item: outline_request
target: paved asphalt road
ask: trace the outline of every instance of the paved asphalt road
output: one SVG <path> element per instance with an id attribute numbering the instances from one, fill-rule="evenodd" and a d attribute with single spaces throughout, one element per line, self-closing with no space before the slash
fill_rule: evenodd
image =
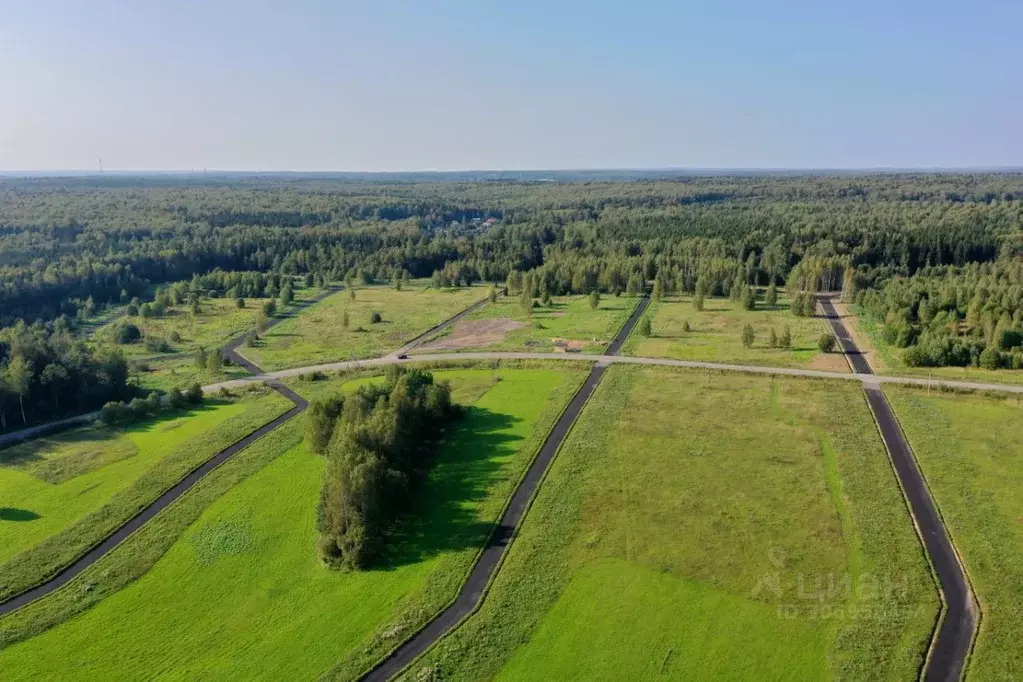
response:
<path id="1" fill-rule="evenodd" d="M 948 682 L 961 679 L 977 626 L 979 611 L 962 567 L 910 447 L 892 410 L 879 384 L 867 382 L 864 386 L 868 403 L 873 413 L 910 508 L 920 536 L 939 582 L 945 603 L 945 612 L 932 644 L 932 648 L 924 673 L 924 680 Z M 828 298 L 823 298 L 821 306 L 854 371 L 863 375 L 872 375 L 871 369 Z"/>
<path id="2" fill-rule="evenodd" d="M 416 362 L 474 360 L 529 359 L 595 362 L 595 367 L 554 428 L 525 477 L 456 602 L 370 674 L 367 679 L 384 679 L 402 668 L 473 609 L 479 601 L 536 488 L 580 410 L 593 391 L 608 364 L 620 362 L 638 364 L 777 375 L 861 381 L 900 480 L 942 588 L 948 606 L 925 671 L 926 680 L 959 680 L 977 621 L 977 611 L 965 577 L 916 462 L 878 384 L 889 383 L 1023 393 L 1023 386 L 918 379 L 874 375 L 828 300 L 821 304 L 855 373 L 851 374 L 824 371 L 619 356 L 620 348 L 644 312 L 650 300 L 644 299 L 603 355 L 492 352 L 416 355 Z M 252 377 L 205 386 L 206 391 L 242 386 L 253 381 L 264 382 L 293 401 L 296 407 L 208 460 L 84 556 L 39 587 L 0 604 L 1 616 L 62 586 L 109 551 L 192 486 L 208 472 L 262 436 L 305 410 L 306 402 L 278 380 L 316 370 L 327 371 L 406 362 L 396 357 L 437 331 L 472 312 L 482 301 L 410 342 L 403 349 L 374 360 L 334 363 L 266 373 L 238 353 L 240 338 L 225 346 L 224 353 L 253 373 Z M 2 436 L 0 442 L 34 436 L 70 421 L 93 417 L 85 415 Z M 322 292 L 306 306 L 334 292 Z"/>
<path id="3" fill-rule="evenodd" d="M 547 470 L 582 409 L 598 384 L 606 368 L 606 363 L 597 363 L 554 426 L 514 493 L 498 524 L 454 602 L 361 679 L 382 682 L 396 675 L 475 610 L 481 602 L 490 581 L 498 567 Z M 608 347 L 608 353 L 617 353 L 639 320 L 650 301 L 644 297 Z"/>

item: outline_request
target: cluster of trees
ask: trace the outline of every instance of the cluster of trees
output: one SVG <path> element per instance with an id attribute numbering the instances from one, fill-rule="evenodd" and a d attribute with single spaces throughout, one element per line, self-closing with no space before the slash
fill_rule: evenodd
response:
<path id="1" fill-rule="evenodd" d="M 100 421 L 107 426 L 124 426 L 143 421 L 164 412 L 179 410 L 189 406 L 201 405 L 204 400 L 204 394 L 198 383 L 194 383 L 184 391 L 176 387 L 171 389 L 165 397 L 155 392 L 151 392 L 146 398 L 136 397 L 129 402 L 119 401 L 112 401 L 105 404 L 100 411 Z"/>
<path id="2" fill-rule="evenodd" d="M 62 317 L 48 323 L 37 322 L 31 325 L 20 322 L 0 330 L 0 430 L 17 429 L 36 421 L 49 420 L 64 414 L 94 409 L 105 402 L 130 397 L 132 391 L 128 384 L 128 366 L 122 354 L 112 349 L 93 351 L 73 332 L 69 320 Z"/>
<path id="3" fill-rule="evenodd" d="M 422 182 L 411 176 L 399 182 L 373 177 L 154 179 L 97 178 L 0 180 L 0 327 L 23 320 L 86 320 L 112 302 L 125 303 L 140 316 L 159 315 L 171 304 L 197 306 L 201 296 L 228 296 L 243 305 L 246 298 L 270 299 L 286 305 L 297 285 L 322 286 L 329 281 L 390 282 L 401 288 L 413 277 L 429 277 L 437 287 L 506 281 L 513 296 L 526 288 L 534 301 L 561 294 L 639 294 L 651 280 L 657 295 L 729 296 L 749 307 L 770 303 L 771 290 L 780 285 L 796 295 L 792 308 L 806 314 L 806 293 L 841 288 L 848 298 L 865 291 L 880 291 L 899 278 L 965 276 L 980 263 L 1010 269 L 1023 255 L 1023 174 L 909 174 L 705 177 L 634 174 L 559 175 L 556 182 L 538 182 L 530 175 L 453 176 L 449 182 Z M 953 330 L 945 338 L 926 321 L 893 322 L 896 337 L 923 349 L 907 354 L 913 362 L 976 362 L 993 344 L 985 327 Z M 1011 347 L 998 346 L 998 362 L 1013 364 Z M 141 301 L 160 286 L 152 302 Z M 958 309 L 965 320 L 970 303 Z M 499 222 L 484 229 L 488 217 Z"/>
<path id="4" fill-rule="evenodd" d="M 384 382 L 362 386 L 356 393 L 313 403 L 309 409 L 307 437 L 312 451 L 325 455 L 327 463 L 318 512 L 318 553 L 329 566 L 359 569 L 369 566 L 383 549 L 386 534 L 400 511 L 407 506 L 428 469 L 445 426 L 461 413 L 451 400 L 449 387 L 443 383 L 435 383 L 432 373 L 390 365 Z"/>
<path id="5" fill-rule="evenodd" d="M 791 348 L 792 339 L 790 326 L 785 325 L 782 330 L 781 334 L 777 333 L 774 327 L 770 327 L 767 345 L 771 348 L 785 349 L 786 350 Z M 756 331 L 751 324 L 745 324 L 740 332 L 740 339 L 744 347 L 749 348 L 753 347 L 756 341 Z M 827 349 L 822 347 L 821 350 L 825 352 L 829 352 L 833 349 L 833 345 Z"/>
<path id="6" fill-rule="evenodd" d="M 881 329 L 884 340 L 894 346 L 907 349 L 902 358 L 911 366 L 980 366 L 991 369 L 1004 368 L 1023 369 L 1023 259 L 1013 259 L 989 263 L 925 268 L 911 277 L 890 279 L 879 289 L 862 290 L 857 295 L 857 301 L 864 312 L 882 325 Z"/>

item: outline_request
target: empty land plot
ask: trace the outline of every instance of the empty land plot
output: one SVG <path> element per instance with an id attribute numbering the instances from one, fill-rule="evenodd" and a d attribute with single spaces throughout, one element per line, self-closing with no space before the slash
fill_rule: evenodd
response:
<path id="1" fill-rule="evenodd" d="M 168 358 L 147 359 L 141 362 L 132 363 L 131 376 L 144 389 L 151 390 L 168 391 L 173 388 L 183 389 L 194 383 L 202 385 L 246 377 L 250 374 L 243 368 L 238 366 L 223 366 L 218 374 L 198 367 L 194 357 L 172 357 Z"/>
<path id="2" fill-rule="evenodd" d="M 274 392 L 226 403 L 213 404 L 167 419 L 155 420 L 120 431 L 98 426 L 82 428 L 0 450 L 0 600 L 32 586 L 75 559 L 209 457 L 290 408 L 290 403 Z"/>
<path id="3" fill-rule="evenodd" d="M 848 366 L 840 353 L 824 354 L 819 352 L 817 342 L 820 335 L 829 329 L 824 319 L 797 317 L 790 312 L 788 300 L 780 293 L 778 304 L 770 308 L 758 300 L 758 307 L 752 311 L 745 310 L 741 303 L 722 298 L 705 298 L 703 311 L 696 310 L 691 297 L 665 297 L 662 301 L 652 303 L 647 315 L 651 316 L 652 335 L 646 338 L 635 330 L 622 351 L 628 355 L 712 362 L 809 368 L 836 371 L 848 371 Z M 772 328 L 780 338 L 786 325 L 791 331 L 791 348 L 771 347 L 769 340 Z M 755 334 L 753 346 L 748 348 L 743 345 L 742 332 L 747 323 L 753 327 Z"/>
<path id="4" fill-rule="evenodd" d="M 1023 679 L 1023 645 L 1019 629 L 1023 619 L 1023 496 L 1023 433 L 1019 430 L 1021 403 L 1015 398 L 928 393 L 903 387 L 886 387 L 885 392 L 890 398 L 941 513 L 964 562 L 982 609 L 979 633 L 967 669 L 968 680 Z"/>
<path id="5" fill-rule="evenodd" d="M 836 383 L 611 367 L 557 457 L 480 610 L 412 667 L 407 680 L 434 674 L 443 679 L 806 679 L 915 679 L 940 605 L 896 479 L 859 388 Z"/>
<path id="6" fill-rule="evenodd" d="M 234 299 L 218 298 L 205 298 L 200 301 L 200 314 L 193 314 L 187 305 L 170 306 L 161 317 L 122 316 L 95 330 L 90 337 L 92 343 L 116 346 L 122 350 L 128 359 L 148 357 L 156 358 L 162 355 L 160 351 L 147 348 L 144 338 L 158 338 L 167 342 L 166 353 L 195 352 L 200 346 L 210 350 L 224 345 L 231 339 L 254 328 L 257 311 L 267 299 L 247 299 L 245 308 L 237 308 Z M 125 344 L 117 344 L 114 338 L 116 329 L 127 323 L 135 325 L 142 332 L 143 338 L 136 342 Z"/>
<path id="7" fill-rule="evenodd" d="M 243 354 L 264 369 L 282 369 L 356 358 L 361 359 L 384 355 L 485 297 L 486 291 L 479 287 L 444 289 L 420 287 L 400 291 L 387 287 L 368 287 L 355 290 L 355 300 L 350 300 L 348 292 L 343 291 L 305 310 L 269 330 L 255 346 L 239 349 Z M 372 322 L 374 313 L 380 314 L 380 322 Z M 343 324 L 347 313 L 348 325 Z"/>
<path id="8" fill-rule="evenodd" d="M 135 679 L 153 676 L 180 679 L 312 679 L 326 673 L 348 680 L 408 635 L 453 597 L 506 501 L 551 426 L 584 377 L 584 370 L 528 369 L 494 371 L 464 370 L 435 373 L 453 384 L 455 401 L 472 402 L 472 407 L 449 435 L 421 492 L 416 512 L 399 524 L 384 560 L 377 569 L 350 573 L 330 571 L 321 564 L 316 553 L 316 513 L 324 459 L 308 452 L 302 440 L 303 422 L 297 419 L 242 452 L 226 466 L 234 467 L 257 455 L 270 463 L 207 507 L 142 578 L 104 599 L 88 611 L 44 633 L 0 651 L 0 665 L 6 679 L 36 679 L 75 670 L 76 679 Z M 132 563 L 136 553 L 169 534 L 159 526 L 190 510 L 191 498 L 218 481 L 219 469 L 146 527 L 99 563 L 85 580 L 103 579 L 111 562 Z M 329 392 L 327 381 L 307 385 L 316 393 Z M 46 609 L 46 599 L 27 608 Z"/>
<path id="9" fill-rule="evenodd" d="M 444 350 L 477 350 L 554 352 L 568 349 L 576 352 L 601 353 L 626 321 L 637 303 L 638 298 L 603 296 L 597 309 L 592 309 L 586 296 L 566 296 L 552 298 L 552 305 L 535 307 L 531 315 L 527 315 L 517 297 L 505 297 L 476 311 L 452 327 L 450 331 L 416 350 L 423 353 Z"/>

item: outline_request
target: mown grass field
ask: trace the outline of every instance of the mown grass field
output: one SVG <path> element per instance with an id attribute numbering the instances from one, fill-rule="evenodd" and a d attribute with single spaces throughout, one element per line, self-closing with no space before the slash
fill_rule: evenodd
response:
<path id="1" fill-rule="evenodd" d="M 939 607 L 938 597 L 889 462 L 858 386 L 813 381 L 610 367 L 555 461 L 480 610 L 412 667 L 404 679 L 600 679 L 911 679 L 917 676 Z"/>
<path id="2" fill-rule="evenodd" d="M 486 288 L 473 287 L 438 290 L 424 286 L 413 286 L 399 292 L 389 286 L 356 288 L 356 298 L 351 302 L 347 291 L 343 291 L 303 311 L 268 331 L 254 348 L 244 347 L 239 350 L 263 369 L 283 369 L 350 359 L 360 359 L 381 356 L 485 297 Z M 381 314 L 382 322 L 372 323 L 371 317 L 374 312 Z M 342 323 L 345 312 L 349 314 L 349 325 L 346 329 Z"/>
<path id="3" fill-rule="evenodd" d="M 1018 399 L 928 392 L 894 386 L 884 389 L 897 414 L 945 522 L 962 557 L 981 606 L 980 628 L 967 671 L 967 680 L 1017 680 L 1023 678 L 1023 642 L 1020 631 L 1023 615 L 1023 500 L 1023 435 L 1018 427 L 1022 406 Z"/>
<path id="4" fill-rule="evenodd" d="M 829 329 L 824 319 L 797 317 L 790 312 L 788 299 L 780 291 L 777 305 L 767 308 L 761 299 L 754 311 L 746 311 L 740 303 L 723 298 L 705 298 L 703 311 L 697 311 L 690 296 L 666 297 L 659 302 L 652 302 L 647 313 L 651 318 L 652 335 L 644 338 L 638 330 L 633 332 L 623 349 L 625 355 L 725 363 L 802 367 L 847 372 L 847 364 L 839 353 L 821 354 L 817 347 L 818 336 Z M 790 349 L 772 348 L 768 342 L 771 328 L 780 336 L 785 326 L 789 327 L 792 339 Z M 747 349 L 742 342 L 741 333 L 747 323 L 756 331 L 754 345 Z M 690 331 L 684 331 L 687 322 Z"/>
<path id="5" fill-rule="evenodd" d="M 155 420 L 120 431 L 98 426 L 82 428 L 0 450 L 0 599 L 24 590 L 77 557 L 203 461 L 289 408 L 291 404 L 275 392 L 224 403 L 215 403 L 165 419 Z"/>
<path id="6" fill-rule="evenodd" d="M 36 679 L 75 670 L 76 679 L 135 679 L 152 676 L 173 679 L 310 679 L 325 674 L 348 680 L 423 623 L 455 594 L 498 514 L 549 429 L 586 373 L 578 369 L 497 370 L 466 370 L 436 373 L 452 382 L 455 398 L 474 406 L 447 440 L 422 492 L 417 513 L 402 523 L 380 568 L 358 573 L 332 572 L 321 565 L 315 551 L 315 520 L 323 459 L 308 452 L 301 440 L 304 423 L 297 419 L 239 454 L 82 577 L 106 597 L 93 608 L 39 635 L 0 650 L 0 665 L 6 679 Z M 81 586 L 32 605 L 14 618 L 0 619 L 0 641 L 11 641 L 75 613 Z M 338 389 L 338 382 L 307 384 L 309 394 Z M 123 589 L 118 588 L 140 573 L 133 566 L 141 563 L 149 571 Z M 106 585 L 108 575 L 121 578 L 114 586 Z"/>
<path id="7" fill-rule="evenodd" d="M 846 320 L 846 324 L 855 328 L 858 333 L 857 344 L 862 347 L 864 342 L 870 345 L 860 349 L 869 352 L 872 367 L 876 373 L 927 378 L 939 380 L 1018 384 L 1023 383 L 1023 371 L 1007 369 L 990 370 L 978 367 L 911 367 L 906 365 L 902 358 L 904 350 L 887 344 L 882 337 L 880 325 L 860 315 L 856 306 L 852 306 L 850 311 L 855 317 Z"/>
<path id="8" fill-rule="evenodd" d="M 555 296 L 550 307 L 542 306 L 534 308 L 531 316 L 527 316 L 516 296 L 500 297 L 495 303 L 477 310 L 438 339 L 443 342 L 464 338 L 464 342 L 457 342 L 461 347 L 446 350 L 480 350 L 552 352 L 556 350 L 555 339 L 577 342 L 575 349 L 584 353 L 600 353 L 611 341 L 633 311 L 639 299 L 627 296 L 603 296 L 596 310 L 592 309 L 586 296 Z M 512 321 L 522 326 L 490 338 L 485 334 L 474 334 L 470 332 L 481 321 Z M 419 352 L 433 352 L 428 343 Z"/>

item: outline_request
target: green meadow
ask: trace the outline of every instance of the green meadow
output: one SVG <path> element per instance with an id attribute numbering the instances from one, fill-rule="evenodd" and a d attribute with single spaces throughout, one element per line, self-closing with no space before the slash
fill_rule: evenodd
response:
<path id="1" fill-rule="evenodd" d="M 209 457 L 288 409 L 292 404 L 274 392 L 227 402 L 216 402 L 196 409 L 119 430 L 96 425 L 73 430 L 0 450 L 0 599 L 26 589 L 75 559 Z"/>
<path id="2" fill-rule="evenodd" d="M 402 291 L 389 287 L 377 286 L 356 289 L 354 301 L 346 290 L 302 311 L 267 331 L 254 347 L 243 347 L 238 350 L 262 368 L 270 370 L 381 356 L 400 347 L 406 342 L 486 297 L 486 290 L 480 286 L 437 290 L 426 286 L 412 286 Z M 374 312 L 380 315 L 380 321 L 372 322 Z M 348 314 L 348 326 L 344 327 L 344 316 Z"/>
<path id="3" fill-rule="evenodd" d="M 980 627 L 967 670 L 967 680 L 1010 680 L 1023 678 L 1023 642 L 1018 631 L 1023 620 L 1023 508 L 1023 435 L 1015 425 L 1019 423 L 1021 404 L 1018 398 L 930 393 L 905 387 L 885 388 L 962 559 L 981 607 Z"/>
<path id="4" fill-rule="evenodd" d="M 824 319 L 799 317 L 789 311 L 789 300 L 780 291 L 777 305 L 769 307 L 759 300 L 756 309 L 748 312 L 740 303 L 724 298 L 705 298 L 703 311 L 697 310 L 690 296 L 672 296 L 651 303 L 647 314 L 651 320 L 651 336 L 645 337 L 635 330 L 622 351 L 628 355 L 723 363 L 766 365 L 792 367 L 807 367 L 837 371 L 849 371 L 841 354 L 821 354 L 817 347 L 818 336 L 829 329 Z M 769 339 L 772 328 L 779 337 L 787 325 L 792 336 L 790 348 L 771 347 Z M 742 340 L 742 330 L 747 323 L 753 327 L 756 336 L 752 347 L 744 347 Z"/>
<path id="5" fill-rule="evenodd" d="M 567 369 L 453 370 L 435 374 L 451 382 L 456 400 L 472 407 L 445 440 L 413 513 L 398 523 L 383 561 L 373 570 L 350 573 L 327 570 L 317 558 L 315 525 L 323 459 L 306 451 L 301 418 L 268 435 L 218 469 L 121 546 L 60 592 L 0 621 L 0 641 L 14 641 L 34 632 L 41 633 L 0 650 L 0 668 L 10 680 L 57 676 L 74 669 L 77 680 L 158 677 L 169 679 L 309 679 L 324 675 L 350 680 L 425 622 L 456 593 L 508 497 L 586 372 Z M 94 582 L 104 597 L 75 618 L 82 582 Z M 309 395 L 341 389 L 339 381 L 307 384 Z"/>
<path id="6" fill-rule="evenodd" d="M 536 305 L 528 315 L 517 297 L 499 297 L 497 301 L 474 312 L 418 350 L 425 353 L 437 350 L 470 350 L 553 352 L 558 349 L 555 340 L 570 342 L 573 350 L 585 353 L 601 353 L 625 323 L 639 299 L 628 296 L 603 296 L 596 309 L 592 309 L 587 296 L 553 296 L 551 306 Z"/>
<path id="7" fill-rule="evenodd" d="M 909 679 L 918 676 L 939 606 L 937 593 L 889 462 L 859 387 L 836 383 L 611 366 L 560 451 L 480 609 L 412 666 L 403 679 L 479 680 L 624 679 Z"/>

